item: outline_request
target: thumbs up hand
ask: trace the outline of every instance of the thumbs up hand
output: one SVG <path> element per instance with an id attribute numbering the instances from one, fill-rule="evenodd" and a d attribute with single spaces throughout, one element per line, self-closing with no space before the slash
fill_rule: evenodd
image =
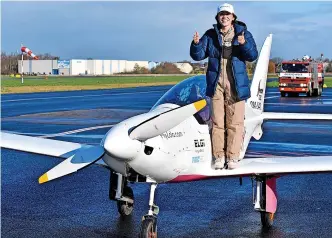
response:
<path id="1" fill-rule="evenodd" d="M 238 37 L 238 41 L 240 45 L 246 44 L 245 43 L 244 30 Z"/>
<path id="2" fill-rule="evenodd" d="M 200 37 L 197 31 L 195 31 L 195 33 L 193 37 L 193 40 L 195 44 L 198 44 L 199 42 Z"/>

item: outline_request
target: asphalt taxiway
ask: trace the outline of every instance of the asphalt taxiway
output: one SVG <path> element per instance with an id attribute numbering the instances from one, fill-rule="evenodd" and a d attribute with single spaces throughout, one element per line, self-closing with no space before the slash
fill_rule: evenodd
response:
<path id="1" fill-rule="evenodd" d="M 105 168 L 94 165 L 82 171 L 42 185 L 38 185 L 38 177 L 62 160 L 55 158 L 2 149 L 1 154 L 1 220 L 2 224 L 1 235 L 6 237 L 137 237 L 139 232 L 141 217 L 147 213 L 148 207 L 149 186 L 145 184 L 132 184 L 135 195 L 135 207 L 132 217 L 122 220 L 117 213 L 116 204 L 108 199 L 109 171 Z M 278 179 L 278 207 L 274 227 L 269 231 L 262 231 L 259 214 L 253 210 L 250 179 L 245 179 L 241 187 L 237 178 L 158 185 L 155 202 L 160 208 L 158 219 L 158 237 L 332 237 L 332 174 L 308 174 L 288 176 Z M 1 95 L 2 130 L 81 143 L 98 144 L 104 135 L 112 125 L 128 117 L 147 111 L 171 86 L 160 86 L 122 89 L 66 92 L 21 94 Z M 281 156 L 332 155 L 332 121 L 279 121 L 275 120 L 264 123 L 264 134 L 260 141 L 252 140 L 247 153 L 247 157 L 264 156 Z M 265 110 L 277 112 L 324 113 L 332 114 L 332 89 L 325 90 L 321 98 L 298 97 L 294 98 L 281 98 L 277 89 L 269 88 L 266 93 Z"/>

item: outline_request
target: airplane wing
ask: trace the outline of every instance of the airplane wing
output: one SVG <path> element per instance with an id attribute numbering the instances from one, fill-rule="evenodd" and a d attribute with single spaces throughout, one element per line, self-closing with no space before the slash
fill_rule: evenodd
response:
<path id="1" fill-rule="evenodd" d="M 321 173 L 332 172 L 332 155 L 330 156 L 319 156 L 297 157 L 286 157 L 264 158 L 244 159 L 239 162 L 239 167 L 235 169 L 231 170 L 224 169 L 222 170 L 216 170 L 210 167 L 203 170 L 198 170 L 197 173 L 191 174 L 182 174 L 169 182 L 182 182 L 187 181 L 200 180 L 210 178 L 220 178 L 232 176 L 242 177 L 258 175 L 282 175 L 291 174 L 314 173 Z"/>
<path id="2" fill-rule="evenodd" d="M 332 172 L 332 155 L 330 156 L 319 156 L 297 157 L 285 157 L 269 158 L 265 158 L 245 159 L 240 162 L 239 168 L 234 170 L 234 172 L 246 174 L 250 173 L 253 174 L 284 174 L 305 173 L 328 172 Z"/>
<path id="3" fill-rule="evenodd" d="M 61 141 L 54 140 L 28 136 L 1 132 L 1 138 L 0 147 L 5 148 L 22 151 L 39 154 L 47 155 L 67 159 L 53 168 L 39 178 L 39 183 L 43 183 L 54 179 L 77 171 L 93 163 L 96 163 L 107 166 L 102 161 L 98 161 L 104 154 L 104 150 L 102 146 L 97 146 L 85 145 L 77 143 Z"/>

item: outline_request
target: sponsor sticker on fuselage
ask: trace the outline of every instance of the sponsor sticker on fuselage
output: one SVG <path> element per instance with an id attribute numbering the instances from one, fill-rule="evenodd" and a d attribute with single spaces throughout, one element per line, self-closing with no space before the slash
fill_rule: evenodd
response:
<path id="1" fill-rule="evenodd" d="M 204 156 L 193 156 L 192 159 L 192 163 L 201 163 L 205 161 L 204 158 Z"/>
<path id="2" fill-rule="evenodd" d="M 163 139 L 167 139 L 167 140 L 169 139 L 182 137 L 184 133 L 182 132 L 175 132 L 167 131 L 169 132 L 162 133 L 161 136 Z"/>
<path id="3" fill-rule="evenodd" d="M 195 139 L 194 142 L 195 147 L 198 148 L 205 147 L 205 143 L 204 139 L 199 139 L 201 140 Z"/>

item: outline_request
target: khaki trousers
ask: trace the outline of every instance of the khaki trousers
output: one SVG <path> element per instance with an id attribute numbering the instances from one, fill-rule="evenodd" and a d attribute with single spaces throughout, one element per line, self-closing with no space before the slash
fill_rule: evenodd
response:
<path id="1" fill-rule="evenodd" d="M 214 158 L 220 158 L 225 156 L 226 162 L 232 159 L 239 160 L 239 156 L 243 141 L 244 131 L 244 123 L 245 101 L 235 102 L 235 91 L 233 78 L 230 72 L 232 68 L 228 67 L 222 67 L 228 70 L 222 70 L 217 86 L 215 94 L 211 100 L 212 112 L 212 151 Z M 223 66 L 227 66 L 227 60 L 223 59 L 222 62 Z"/>

